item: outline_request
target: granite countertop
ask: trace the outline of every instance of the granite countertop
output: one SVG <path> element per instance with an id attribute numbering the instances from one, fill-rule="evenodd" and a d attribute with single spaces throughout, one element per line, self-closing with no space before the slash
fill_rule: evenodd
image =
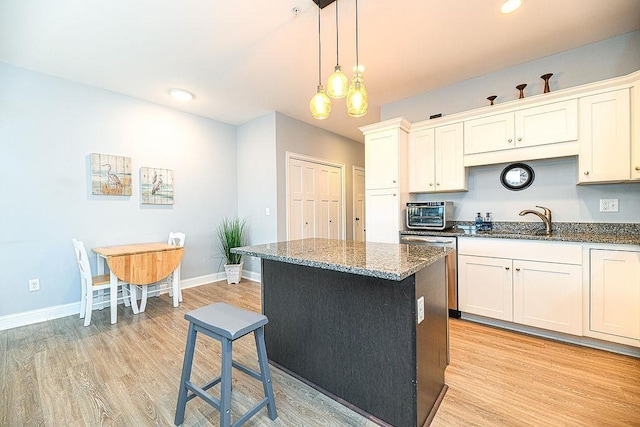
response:
<path id="1" fill-rule="evenodd" d="M 312 238 L 250 246 L 232 249 L 232 252 L 272 260 L 294 264 L 349 273 L 359 275 L 375 277 L 389 280 L 400 281 L 445 256 L 452 249 L 434 247 L 386 243 L 380 243 Z"/>
<path id="2" fill-rule="evenodd" d="M 640 245 L 640 223 L 554 223 L 551 235 L 545 235 L 543 224 L 528 222 L 494 222 L 492 231 L 476 231 L 474 223 L 468 222 L 456 222 L 454 227 L 444 231 L 420 230 L 403 231 L 402 234 L 438 236 L 475 237 L 538 240 L 586 243 L 623 244 Z"/>

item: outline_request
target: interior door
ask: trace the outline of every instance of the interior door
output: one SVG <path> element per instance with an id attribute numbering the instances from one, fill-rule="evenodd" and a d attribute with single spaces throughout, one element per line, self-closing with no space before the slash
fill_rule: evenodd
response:
<path id="1" fill-rule="evenodd" d="M 356 241 L 365 241 L 365 169 L 354 167 L 353 172 L 353 199 L 354 203 L 353 212 L 353 239 Z"/>
<path id="2" fill-rule="evenodd" d="M 288 239 L 293 240 L 307 238 L 325 238 L 338 239 L 343 238 L 343 194 L 342 181 L 343 171 L 341 167 L 298 158 L 290 157 L 288 161 L 288 183 L 287 187 L 288 199 Z"/>
<path id="3" fill-rule="evenodd" d="M 318 219 L 316 233 L 316 237 L 323 238 L 338 239 L 340 234 L 341 224 L 340 210 L 341 198 L 341 169 L 337 167 L 322 164 L 317 166 L 318 186 Z"/>
<path id="4" fill-rule="evenodd" d="M 289 164 L 288 190 L 289 196 L 289 211 L 288 238 L 292 240 L 315 237 L 316 209 L 316 201 L 317 197 L 316 192 L 316 169 L 314 165 L 295 159 L 290 159 Z"/>

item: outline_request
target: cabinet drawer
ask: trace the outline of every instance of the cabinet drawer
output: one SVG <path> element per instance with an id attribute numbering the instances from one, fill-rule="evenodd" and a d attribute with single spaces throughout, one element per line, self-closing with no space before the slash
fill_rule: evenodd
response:
<path id="1" fill-rule="evenodd" d="M 501 258 L 520 259 L 534 261 L 582 265 L 582 246 L 578 244 L 574 244 L 562 242 L 556 242 L 491 238 L 461 237 L 458 240 L 458 254 Z"/>

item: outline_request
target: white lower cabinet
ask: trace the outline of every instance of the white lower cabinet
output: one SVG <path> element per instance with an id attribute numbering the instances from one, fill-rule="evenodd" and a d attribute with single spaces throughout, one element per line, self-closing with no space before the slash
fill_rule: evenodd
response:
<path id="1" fill-rule="evenodd" d="M 459 309 L 464 312 L 509 321 L 513 321 L 513 290 L 511 270 L 511 260 L 505 259 L 463 255 L 458 256 L 458 267 Z"/>
<path id="2" fill-rule="evenodd" d="M 495 239 L 468 238 L 459 240 L 458 273 L 459 305 L 462 312 L 503 320 L 540 328 L 582 336 L 582 249 L 580 245 L 557 243 Z M 483 254 L 491 256 L 479 256 Z"/>
<path id="3" fill-rule="evenodd" d="M 514 322 L 530 326 L 576 335 L 582 335 L 582 266 L 563 264 L 513 260 L 513 290 Z"/>
<path id="4" fill-rule="evenodd" d="M 399 189 L 390 188 L 391 189 L 365 190 L 365 197 L 367 214 L 365 227 L 366 233 L 366 242 L 399 243 L 399 232 L 403 229 L 402 204 Z"/>
<path id="5" fill-rule="evenodd" d="M 598 333 L 635 340 L 640 339 L 640 251 L 627 251 L 591 249 L 590 253 L 589 322 L 589 330 Z M 640 341 L 634 345 L 640 346 Z"/>

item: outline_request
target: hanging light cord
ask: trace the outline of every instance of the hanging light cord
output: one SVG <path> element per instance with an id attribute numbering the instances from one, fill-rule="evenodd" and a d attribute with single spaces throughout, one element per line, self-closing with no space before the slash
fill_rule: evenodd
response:
<path id="1" fill-rule="evenodd" d="M 358 53 L 359 49 L 358 38 L 358 0 L 355 0 L 356 23 L 355 27 L 356 33 L 356 64 L 357 70 L 359 73 L 359 60 Z"/>
<path id="2" fill-rule="evenodd" d="M 339 32 L 338 27 L 339 29 L 338 22 L 338 0 L 336 0 L 336 48 L 336 64 L 339 65 L 339 53 L 338 55 L 339 49 Z"/>
<path id="3" fill-rule="evenodd" d="M 318 55 L 319 61 L 318 59 L 319 79 L 319 85 L 323 84 L 322 83 L 321 74 L 321 35 L 320 14 L 320 7 L 318 7 Z"/>

